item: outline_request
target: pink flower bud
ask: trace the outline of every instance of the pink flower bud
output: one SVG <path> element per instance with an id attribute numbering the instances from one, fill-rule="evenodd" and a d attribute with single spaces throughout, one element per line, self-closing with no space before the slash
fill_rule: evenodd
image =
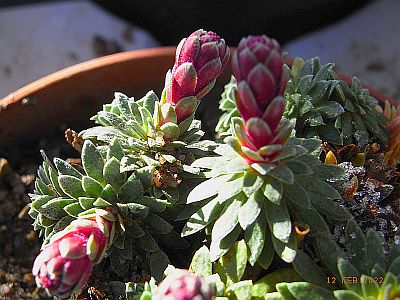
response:
<path id="1" fill-rule="evenodd" d="M 232 60 L 232 67 L 233 73 L 238 83 L 238 91 L 237 106 L 240 113 L 246 122 L 251 117 L 261 117 L 269 124 L 269 114 L 265 114 L 266 110 L 275 97 L 283 95 L 288 79 L 287 75 L 283 70 L 284 63 L 279 44 L 276 40 L 270 39 L 264 36 L 250 36 L 241 40 Z M 272 132 L 276 128 L 277 124 L 275 120 L 271 123 L 276 123 L 271 128 Z"/>
<path id="2" fill-rule="evenodd" d="M 263 36 L 250 36 L 241 40 L 232 60 L 232 70 L 237 82 L 236 106 L 244 121 L 243 127 L 238 127 L 236 135 L 238 138 L 240 145 L 246 147 L 243 153 L 249 164 L 256 162 L 268 162 L 281 151 L 279 145 L 284 143 L 287 138 L 290 131 L 290 124 L 286 123 L 279 126 L 284 112 L 285 102 L 283 96 L 286 86 L 288 78 L 288 74 L 282 70 L 284 63 L 280 47 L 277 41 Z"/>
<path id="3" fill-rule="evenodd" d="M 191 34 L 188 38 L 182 40 L 178 46 L 176 52 L 175 64 L 172 69 L 168 73 L 166 77 L 166 102 L 174 106 L 182 99 L 193 96 L 200 100 L 204 96 L 211 90 L 215 83 L 216 78 L 222 73 L 228 61 L 230 53 L 229 48 L 225 45 L 225 41 L 212 31 L 197 30 Z M 196 107 L 191 107 L 184 113 L 176 112 L 178 118 L 178 122 L 182 121 L 193 113 Z"/>
<path id="4" fill-rule="evenodd" d="M 186 270 L 182 270 L 178 269 L 164 279 L 156 289 L 153 295 L 153 300 L 189 300 L 193 299 L 200 300 L 209 300 L 213 299 L 213 292 L 211 286 L 202 279 L 194 274 Z"/>
<path id="5" fill-rule="evenodd" d="M 76 220 L 69 226 L 62 231 L 57 233 L 51 238 L 50 242 L 41 252 L 35 260 L 32 272 L 35 277 L 37 285 L 46 289 L 49 294 L 65 299 L 78 292 L 83 288 L 92 272 L 93 265 L 99 262 L 102 258 L 108 243 L 109 238 L 108 234 L 111 230 L 112 223 L 102 218 L 97 218 L 97 221 L 93 220 Z M 104 223 L 99 225 L 99 221 Z M 106 232 L 102 231 L 106 228 Z"/>

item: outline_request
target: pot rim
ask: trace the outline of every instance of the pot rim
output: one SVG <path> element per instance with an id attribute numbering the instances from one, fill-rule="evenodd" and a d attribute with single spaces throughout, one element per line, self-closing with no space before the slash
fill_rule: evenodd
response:
<path id="1" fill-rule="evenodd" d="M 80 73 L 89 71 L 101 67 L 103 67 L 128 60 L 142 59 L 143 57 L 170 56 L 175 54 L 176 46 L 168 46 L 164 47 L 159 47 L 133 50 L 114 54 L 96 58 L 76 64 L 47 75 L 24 86 L 11 93 L 0 100 L 0 109 L 21 101 L 25 98 L 41 90 L 66 78 L 68 78 Z M 390 97 L 366 84 L 362 84 L 363 87 L 368 89 L 370 94 L 383 104 L 386 100 L 393 105 L 398 105 L 399 101 Z M 339 78 L 350 84 L 351 82 L 351 77 L 338 72 L 336 72 Z M 289 56 L 285 57 L 285 62 L 290 66 L 293 62 L 293 58 Z M 235 51 L 237 49 L 232 46 L 231 51 Z"/>
<path id="2" fill-rule="evenodd" d="M 42 90 L 67 78 L 73 77 L 75 75 L 95 69 L 104 67 L 125 61 L 140 60 L 145 57 L 148 58 L 161 56 L 165 56 L 169 57 L 175 53 L 176 47 L 174 46 L 167 46 L 168 47 L 145 48 L 147 49 L 134 50 L 113 54 L 91 59 L 60 70 L 45 76 L 26 85 L 20 88 L 1 99 L 0 100 L 0 110 L 20 101 L 25 98 Z"/>

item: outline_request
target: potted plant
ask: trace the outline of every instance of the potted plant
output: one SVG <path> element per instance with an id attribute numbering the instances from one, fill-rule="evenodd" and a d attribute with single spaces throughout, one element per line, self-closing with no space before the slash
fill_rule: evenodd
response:
<path id="1" fill-rule="evenodd" d="M 138 101 L 120 93 L 92 118 L 97 125 L 77 133 L 68 130 L 68 141 L 80 154 L 80 159 L 73 164 L 59 158 L 51 158 L 42 150 L 43 163 L 39 168 L 29 213 L 45 242 L 32 270 L 38 285 L 59 298 L 79 298 L 93 271 L 118 275 L 107 282 L 113 296 L 132 299 L 393 299 L 399 296 L 400 249 L 397 242 L 399 218 L 397 201 L 398 123 L 397 108 L 387 103 L 381 108 L 354 77 L 350 84 L 336 76 L 332 64 L 322 65 L 316 57 L 306 61 L 295 59 L 290 67 L 286 65 L 278 43 L 264 36 L 249 36 L 241 41 L 231 60 L 233 77 L 226 86 L 220 102 L 220 109 L 224 112 L 217 125 L 218 136 L 212 140 L 202 139 L 201 123 L 194 117 L 203 97 L 210 91 L 228 63 L 230 51 L 216 33 L 197 30 L 179 44 L 172 69 L 166 74 L 164 91 L 158 95 L 152 90 Z"/>

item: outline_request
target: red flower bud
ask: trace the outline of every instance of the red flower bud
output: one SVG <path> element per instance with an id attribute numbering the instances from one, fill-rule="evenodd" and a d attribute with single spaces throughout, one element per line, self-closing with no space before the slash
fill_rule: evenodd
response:
<path id="1" fill-rule="evenodd" d="M 211 90 L 215 83 L 216 78 L 222 73 L 228 61 L 230 52 L 223 39 L 213 32 L 201 30 L 197 30 L 191 34 L 188 38 L 182 40 L 178 46 L 176 52 L 176 57 L 174 67 L 168 73 L 166 77 L 166 102 L 174 106 L 182 99 L 187 97 L 194 96 L 199 100 Z M 182 112 L 176 111 L 179 123 L 195 112 L 196 107 L 192 107 Z"/>

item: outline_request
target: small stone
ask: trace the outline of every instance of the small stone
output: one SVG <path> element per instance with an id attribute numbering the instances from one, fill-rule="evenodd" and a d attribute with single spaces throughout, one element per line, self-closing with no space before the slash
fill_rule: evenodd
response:
<path id="1" fill-rule="evenodd" d="M 34 230 L 32 230 L 29 232 L 30 233 L 26 235 L 26 238 L 30 241 L 34 240 L 36 236 L 36 234 Z"/>
<path id="2" fill-rule="evenodd" d="M 5 296 L 10 296 L 12 295 L 14 290 L 12 284 L 4 284 L 0 285 L 0 295 Z"/>
<path id="3" fill-rule="evenodd" d="M 35 284 L 35 280 L 33 275 L 30 273 L 25 273 L 23 276 L 23 281 L 29 286 L 33 286 Z"/>

